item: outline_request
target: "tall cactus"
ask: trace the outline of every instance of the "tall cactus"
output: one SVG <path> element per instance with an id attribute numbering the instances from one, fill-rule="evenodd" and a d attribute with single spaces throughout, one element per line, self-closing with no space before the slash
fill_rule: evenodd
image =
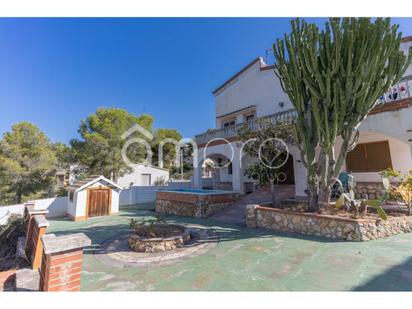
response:
<path id="1" fill-rule="evenodd" d="M 302 161 L 307 168 L 308 198 L 310 211 L 319 210 L 320 204 L 329 202 L 329 194 L 333 179 L 337 177 L 343 165 L 346 155 L 356 144 L 358 136 L 357 128 L 375 106 L 379 97 L 401 78 L 411 60 L 412 52 L 407 56 L 400 50 L 401 34 L 398 30 L 398 25 L 390 25 L 390 19 L 377 18 L 374 22 L 369 18 L 331 18 L 325 25 L 324 30 L 319 30 L 317 26 L 299 19 L 291 20 L 292 29 L 291 34 L 285 34 L 283 41 L 278 39 L 273 47 L 276 62 L 275 73 L 279 78 L 283 89 L 287 94 L 297 111 L 296 130 Z M 339 151 L 335 154 L 335 144 L 340 137 L 342 145 Z"/>

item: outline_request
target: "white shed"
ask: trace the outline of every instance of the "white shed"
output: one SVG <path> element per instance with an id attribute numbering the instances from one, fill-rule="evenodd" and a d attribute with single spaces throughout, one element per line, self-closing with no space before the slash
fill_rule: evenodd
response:
<path id="1" fill-rule="evenodd" d="M 122 188 L 113 182 L 103 176 L 93 176 L 77 182 L 67 187 L 68 193 L 68 201 L 67 214 L 69 218 L 75 221 L 86 220 L 91 217 L 96 217 L 117 214 L 119 210 L 119 195 Z"/>

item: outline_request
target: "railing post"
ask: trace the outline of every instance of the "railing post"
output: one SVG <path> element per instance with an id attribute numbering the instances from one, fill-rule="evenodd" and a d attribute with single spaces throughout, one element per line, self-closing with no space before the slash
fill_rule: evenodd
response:
<path id="1" fill-rule="evenodd" d="M 46 230 L 49 225 L 49 223 L 43 215 L 37 215 L 35 216 L 34 217 L 34 230 L 32 236 L 33 237 L 32 242 L 33 246 L 31 254 L 32 268 L 33 269 L 35 270 L 39 268 L 41 264 L 41 260 L 43 251 L 43 247 L 42 245 L 41 238 L 46 232 Z"/>
<path id="2" fill-rule="evenodd" d="M 35 230 L 35 216 L 45 216 L 48 214 L 48 210 L 35 210 L 34 207 L 34 203 L 26 203 L 25 206 L 24 214 L 24 218 L 26 229 L 26 240 L 24 249 L 26 257 L 30 260 L 32 256 L 34 243 L 33 242 L 33 234 Z"/>

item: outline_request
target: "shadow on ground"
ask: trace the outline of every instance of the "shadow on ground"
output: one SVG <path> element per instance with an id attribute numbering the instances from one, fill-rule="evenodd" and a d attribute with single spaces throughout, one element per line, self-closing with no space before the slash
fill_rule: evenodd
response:
<path id="1" fill-rule="evenodd" d="M 129 207 L 123 208 L 118 216 L 103 217 L 90 219 L 84 222 L 73 222 L 65 218 L 53 219 L 53 229 L 49 232 L 58 235 L 62 235 L 76 233 L 85 233 L 92 241 L 92 246 L 85 249 L 85 253 L 91 253 L 103 242 L 117 235 L 128 233 L 130 231 L 129 224 L 129 220 L 136 217 L 143 218 L 153 218 L 156 214 L 154 211 L 144 210 Z M 341 242 L 313 236 L 305 236 L 262 229 L 250 229 L 209 219 L 201 219 L 186 217 L 164 215 L 163 217 L 167 222 L 179 224 L 192 225 L 198 225 L 202 227 L 212 229 L 218 233 L 219 238 L 219 242 L 227 242 L 253 238 L 270 238 L 276 236 L 287 238 L 293 238 L 324 243 Z"/>
<path id="2" fill-rule="evenodd" d="M 412 291 L 412 258 L 410 258 L 405 262 L 395 266 L 384 272 L 374 277 L 362 285 L 358 286 L 353 289 L 355 291 Z"/>
<path id="3" fill-rule="evenodd" d="M 97 261 L 93 255 L 101 243 L 117 235 L 129 233 L 129 220 L 136 217 L 147 218 L 154 216 L 155 212 L 129 207 L 121 209 L 119 215 L 92 219 L 82 222 L 75 222 L 64 219 L 52 219 L 48 232 L 58 235 L 81 232 L 92 238 L 92 246 L 85 250 L 86 255 L 82 277 L 82 290 L 147 290 L 168 291 L 172 290 L 257 291 L 378 291 L 399 291 L 412 290 L 412 234 L 406 234 L 368 242 L 352 242 L 336 241 L 316 237 L 296 235 L 261 229 L 250 229 L 210 219 L 201 219 L 173 216 L 164 216 L 168 222 L 192 225 L 215 230 L 219 235 L 219 242 L 216 247 L 199 256 L 183 260 L 167 266 L 149 267 L 135 267 L 121 269 L 110 267 Z"/>

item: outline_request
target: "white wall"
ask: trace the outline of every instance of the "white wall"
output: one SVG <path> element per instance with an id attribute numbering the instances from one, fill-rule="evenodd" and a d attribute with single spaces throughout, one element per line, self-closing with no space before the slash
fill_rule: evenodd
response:
<path id="1" fill-rule="evenodd" d="M 127 189 L 121 191 L 119 201 L 120 206 L 124 206 L 145 203 L 154 202 L 156 198 L 156 191 L 160 189 L 168 189 L 191 188 L 191 181 L 174 181 L 176 182 L 171 182 L 166 186 L 134 186 Z"/>
<path id="2" fill-rule="evenodd" d="M 392 137 L 407 143 L 409 139 L 412 139 L 412 133 L 407 131 L 412 129 L 412 107 L 408 107 L 395 111 L 386 112 L 372 115 L 368 116 L 362 123 L 359 129 L 362 132 L 375 132 L 383 134 L 387 136 Z M 411 149 L 412 151 L 412 143 L 409 143 Z"/>
<path id="3" fill-rule="evenodd" d="M 68 200 L 67 196 L 63 197 L 59 197 L 46 199 L 38 200 L 33 201 L 35 202 L 34 209 L 40 210 L 47 209 L 49 212 L 47 216 L 46 217 L 48 218 L 63 217 L 66 215 L 67 211 L 67 204 Z"/>
<path id="4" fill-rule="evenodd" d="M 232 112 L 249 106 L 256 105 L 257 111 L 257 117 L 267 116 L 274 113 L 284 111 L 293 108 L 293 107 L 288 97 L 281 88 L 280 82 L 272 70 L 260 70 L 260 65 L 258 61 L 254 65 L 244 72 L 222 90 L 215 95 L 215 99 L 216 117 L 227 114 Z M 241 114 L 237 118 L 237 123 L 244 121 Z M 216 128 L 220 128 L 220 119 L 216 119 Z M 285 107 L 281 108 L 278 103 L 283 101 Z"/>
<path id="5" fill-rule="evenodd" d="M 261 70 L 265 65 L 261 57 L 260 61 L 256 61 L 253 65 L 243 72 L 222 89 L 215 94 L 215 117 L 220 116 L 254 105 L 257 107 L 257 117 L 261 117 L 293 108 L 288 96 L 282 90 L 279 80 L 272 69 L 265 70 Z M 400 49 L 406 53 L 412 45 L 412 41 L 401 43 Z M 412 75 L 412 63 L 406 71 L 404 76 Z M 236 118 L 237 123 L 243 122 L 243 118 L 240 113 Z M 220 119 L 216 119 L 216 129 L 221 127 Z M 285 107 L 281 108 L 278 103 L 283 101 Z M 235 75 L 237 72 L 233 72 Z"/>
<path id="6" fill-rule="evenodd" d="M 65 217 L 67 210 L 67 201 L 68 201 L 67 197 L 57 197 L 53 198 L 34 200 L 30 202 L 34 202 L 34 209 L 39 210 L 47 209 L 49 212 L 47 218 Z M 24 204 L 17 204 L 19 205 L 14 205 L 0 206 L 0 224 L 5 224 L 9 216 L 13 214 L 23 215 L 24 211 Z"/>
<path id="7" fill-rule="evenodd" d="M 13 214 L 23 215 L 24 211 L 24 205 L 22 204 L 16 204 L 14 205 L 0 206 L 0 225 L 7 223 L 7 221 L 10 215 Z"/>
<path id="8" fill-rule="evenodd" d="M 133 172 L 126 174 L 118 179 L 117 184 L 124 188 L 128 188 L 131 186 L 140 186 L 142 183 L 142 174 L 151 174 L 151 185 L 153 185 L 157 179 L 164 179 L 164 181 L 169 181 L 169 171 L 165 169 L 155 168 L 157 167 L 146 166 L 141 164 L 137 164 L 133 169 Z"/>

